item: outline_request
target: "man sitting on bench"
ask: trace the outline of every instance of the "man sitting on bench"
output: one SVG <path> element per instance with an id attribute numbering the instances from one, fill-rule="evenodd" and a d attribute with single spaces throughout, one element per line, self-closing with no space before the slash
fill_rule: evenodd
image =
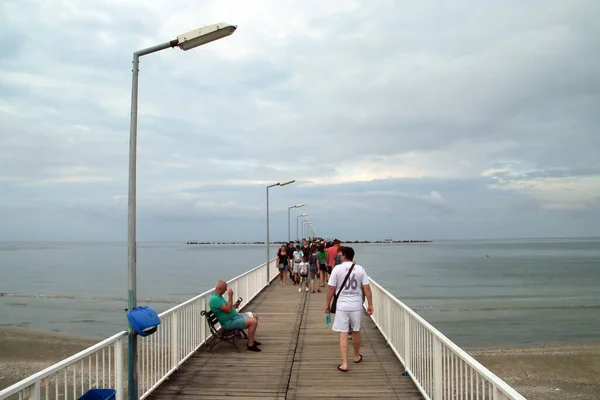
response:
<path id="1" fill-rule="evenodd" d="M 258 316 L 248 317 L 239 314 L 236 309 L 237 307 L 233 302 L 233 289 L 227 288 L 227 284 L 224 280 L 219 280 L 216 285 L 215 289 L 210 295 L 209 306 L 211 311 L 214 313 L 224 330 L 237 329 L 248 329 L 248 340 L 247 349 L 250 351 L 260 352 L 262 350 L 258 347 L 261 343 L 254 340 L 255 333 L 257 328 L 258 320 Z M 223 295 L 228 292 L 228 301 L 225 301 Z"/>

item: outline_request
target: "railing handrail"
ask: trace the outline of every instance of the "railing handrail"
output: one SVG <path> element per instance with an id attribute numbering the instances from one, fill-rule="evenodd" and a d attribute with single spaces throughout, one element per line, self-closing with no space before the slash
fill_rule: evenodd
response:
<path id="1" fill-rule="evenodd" d="M 46 368 L 0 391 L 0 395 L 6 397 L 13 395 L 26 388 L 36 381 L 41 380 L 51 375 L 64 367 L 83 359 L 91 355 L 97 351 L 125 337 L 127 337 L 128 333 L 127 331 L 122 331 L 114 335 L 85 349 Z"/>
<path id="2" fill-rule="evenodd" d="M 206 295 L 210 293 L 213 289 L 212 288 L 208 290 L 169 309 L 163 312 L 158 315 L 161 319 L 166 316 L 180 309 Z M 228 284 L 246 275 L 251 273 L 256 270 L 263 267 L 267 263 L 263 263 L 258 266 L 235 277 L 227 281 Z M 269 261 L 272 262 L 275 258 Z"/>
<path id="3" fill-rule="evenodd" d="M 438 338 L 441 342 L 449 348 L 464 361 L 477 371 L 483 375 L 503 392 L 517 399 L 521 399 L 525 400 L 525 398 L 509 385 L 480 363 L 465 351 L 453 342 L 413 310 L 393 295 L 374 280 L 371 277 L 369 283 L 374 285 L 394 301 L 398 305 L 406 311 L 432 334 Z"/>

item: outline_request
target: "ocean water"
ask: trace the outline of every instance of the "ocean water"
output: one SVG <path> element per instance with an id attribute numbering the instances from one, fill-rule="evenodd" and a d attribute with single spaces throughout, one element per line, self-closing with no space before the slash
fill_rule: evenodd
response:
<path id="1" fill-rule="evenodd" d="M 566 238 L 459 241 L 444 241 L 420 244 L 352 244 L 356 251 L 356 260 L 367 269 L 370 276 L 431 323 L 460 346 L 494 346 L 540 344 L 550 342 L 600 340 L 600 238 Z M 126 328 L 125 309 L 127 305 L 127 245 L 119 243 L 0 243 L 0 325 L 105 337 Z M 213 287 L 217 279 L 229 279 L 263 263 L 266 256 L 263 245 L 194 245 L 159 243 L 138 244 L 138 303 L 152 306 L 160 312 Z"/>

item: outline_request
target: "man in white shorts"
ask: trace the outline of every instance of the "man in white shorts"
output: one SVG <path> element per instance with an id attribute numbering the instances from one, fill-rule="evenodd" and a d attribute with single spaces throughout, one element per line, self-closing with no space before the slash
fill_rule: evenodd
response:
<path id="1" fill-rule="evenodd" d="M 373 314 L 372 293 L 369 284 L 369 279 L 363 267 L 359 265 L 355 265 L 338 297 L 336 307 L 336 312 L 332 330 L 340 333 L 340 348 L 342 360 L 342 364 L 338 365 L 338 370 L 344 372 L 348 372 L 348 330 L 353 331 L 354 363 L 360 363 L 363 357 L 359 353 L 361 341 L 360 330 L 363 307 L 363 291 L 368 303 L 367 311 L 369 316 Z M 341 259 L 342 263 L 336 266 L 333 270 L 328 283 L 329 287 L 325 312 L 330 313 L 330 305 L 335 293 L 339 291 L 349 271 L 353 264 L 351 260 L 353 260 L 355 254 L 353 248 L 344 246 L 341 250 Z"/>

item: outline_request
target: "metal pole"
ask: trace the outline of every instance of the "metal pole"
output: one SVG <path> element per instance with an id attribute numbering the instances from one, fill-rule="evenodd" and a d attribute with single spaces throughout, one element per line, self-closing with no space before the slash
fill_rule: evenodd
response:
<path id="1" fill-rule="evenodd" d="M 137 258 L 136 237 L 136 201 L 137 127 L 138 93 L 139 61 L 139 57 L 148 54 L 175 46 L 179 43 L 176 39 L 161 44 L 138 51 L 133 54 L 131 105 L 130 125 L 129 164 L 128 210 L 128 311 L 137 307 L 137 301 L 136 262 Z M 139 400 L 138 391 L 137 368 L 137 335 L 130 324 L 128 339 L 128 396 L 129 400 Z"/>
<path id="2" fill-rule="evenodd" d="M 266 189 L 266 225 L 267 223 L 266 230 L 266 257 L 267 285 L 268 285 L 270 281 L 269 267 L 270 257 L 270 246 L 269 248 L 270 243 L 269 220 L 269 186 L 267 186 Z"/>
<path id="3" fill-rule="evenodd" d="M 138 91 L 139 57 L 137 53 L 133 54 L 133 68 L 131 102 L 130 130 L 129 167 L 128 215 L 128 309 L 131 310 L 137 306 L 136 286 L 136 159 L 137 137 L 137 121 Z M 128 398 L 131 400 L 138 399 L 137 368 L 137 335 L 130 325 L 128 339 Z"/>
<path id="4" fill-rule="evenodd" d="M 291 208 L 295 208 L 293 207 L 288 207 L 288 244 L 290 241 L 290 212 Z"/>

